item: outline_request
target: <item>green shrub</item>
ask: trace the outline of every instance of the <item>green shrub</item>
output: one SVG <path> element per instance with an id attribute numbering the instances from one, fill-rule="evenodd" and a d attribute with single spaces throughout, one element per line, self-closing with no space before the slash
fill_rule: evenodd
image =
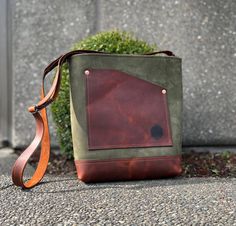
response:
<path id="1" fill-rule="evenodd" d="M 107 32 L 103 32 L 93 36 L 87 38 L 75 44 L 72 49 L 73 50 L 81 49 L 82 50 L 91 50 L 102 51 L 110 53 L 123 54 L 141 54 L 151 52 L 157 49 L 155 45 L 150 45 L 143 41 L 135 38 L 130 34 L 126 32 L 112 31 Z M 51 108 L 54 121 L 56 125 L 57 135 L 59 139 L 61 152 L 65 154 L 69 158 L 73 158 L 73 151 L 71 131 L 70 117 L 69 96 L 69 76 L 68 65 L 64 64 L 62 71 L 61 89 L 60 90 L 59 95 L 55 102 L 53 103 Z"/>

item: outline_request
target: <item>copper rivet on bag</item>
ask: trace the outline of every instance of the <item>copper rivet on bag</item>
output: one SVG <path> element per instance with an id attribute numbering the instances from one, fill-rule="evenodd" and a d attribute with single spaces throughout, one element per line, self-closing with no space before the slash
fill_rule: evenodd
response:
<path id="1" fill-rule="evenodd" d="M 85 72 L 85 75 L 89 75 L 90 73 L 90 71 L 89 70 L 85 70 L 84 74 Z"/>
<path id="2" fill-rule="evenodd" d="M 167 91 L 164 89 L 162 90 L 162 94 L 166 94 Z"/>

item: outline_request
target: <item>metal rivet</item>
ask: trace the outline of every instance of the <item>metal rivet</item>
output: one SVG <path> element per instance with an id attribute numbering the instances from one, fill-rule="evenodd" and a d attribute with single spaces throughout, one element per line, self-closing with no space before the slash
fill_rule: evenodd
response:
<path id="1" fill-rule="evenodd" d="M 90 73 L 90 71 L 88 70 L 86 70 L 84 71 L 85 75 L 89 75 Z"/>
<path id="2" fill-rule="evenodd" d="M 166 94 L 167 91 L 164 89 L 162 90 L 162 94 Z"/>

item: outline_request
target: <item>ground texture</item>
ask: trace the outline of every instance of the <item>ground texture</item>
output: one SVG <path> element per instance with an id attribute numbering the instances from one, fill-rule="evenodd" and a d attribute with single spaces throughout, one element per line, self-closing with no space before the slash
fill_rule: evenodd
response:
<path id="1" fill-rule="evenodd" d="M 236 225 L 236 178 L 201 178 L 197 177 L 193 178 L 181 178 L 150 181 L 141 181 L 110 183 L 104 183 L 87 185 L 78 181 L 74 175 L 48 175 L 40 185 L 28 191 L 24 191 L 12 185 L 9 173 L 10 165 L 16 157 L 13 153 L 0 158 L 0 168 L 1 172 L 0 181 L 0 225 L 231 225 Z M 28 171 L 29 173 L 33 170 L 29 167 Z"/>
<path id="2" fill-rule="evenodd" d="M 1 176 L 0 195 L 1 208 L 0 213 L 0 225 L 51 225 L 55 224 L 68 225 L 122 225 L 213 225 L 236 225 L 236 218 L 235 214 L 236 202 L 236 179 L 231 179 L 199 178 L 167 180 L 110 183 L 87 185 L 77 181 L 74 177 L 66 177 L 52 176 L 45 178 L 43 183 L 39 186 L 29 191 L 24 191 L 11 185 L 11 181 L 9 176 Z"/>

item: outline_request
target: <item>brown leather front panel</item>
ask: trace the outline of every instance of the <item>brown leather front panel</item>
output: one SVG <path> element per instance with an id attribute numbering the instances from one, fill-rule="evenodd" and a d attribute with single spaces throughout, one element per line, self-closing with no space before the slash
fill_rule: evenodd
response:
<path id="1" fill-rule="evenodd" d="M 182 171 L 181 164 L 181 156 L 159 156 L 161 157 L 139 158 L 122 159 L 100 160 L 75 160 L 76 169 L 77 169 L 78 178 L 84 182 L 88 183 L 91 182 L 120 181 L 125 180 L 132 180 L 155 179 L 159 178 L 170 177 L 180 175 Z"/>
<path id="2" fill-rule="evenodd" d="M 115 70 L 93 69 L 88 69 L 86 75 L 87 114 L 88 128 L 88 142 L 89 150 L 100 149 L 122 148 L 135 147 L 170 146 L 172 146 L 172 142 L 167 99 L 167 95 L 165 88 L 120 71 Z"/>

